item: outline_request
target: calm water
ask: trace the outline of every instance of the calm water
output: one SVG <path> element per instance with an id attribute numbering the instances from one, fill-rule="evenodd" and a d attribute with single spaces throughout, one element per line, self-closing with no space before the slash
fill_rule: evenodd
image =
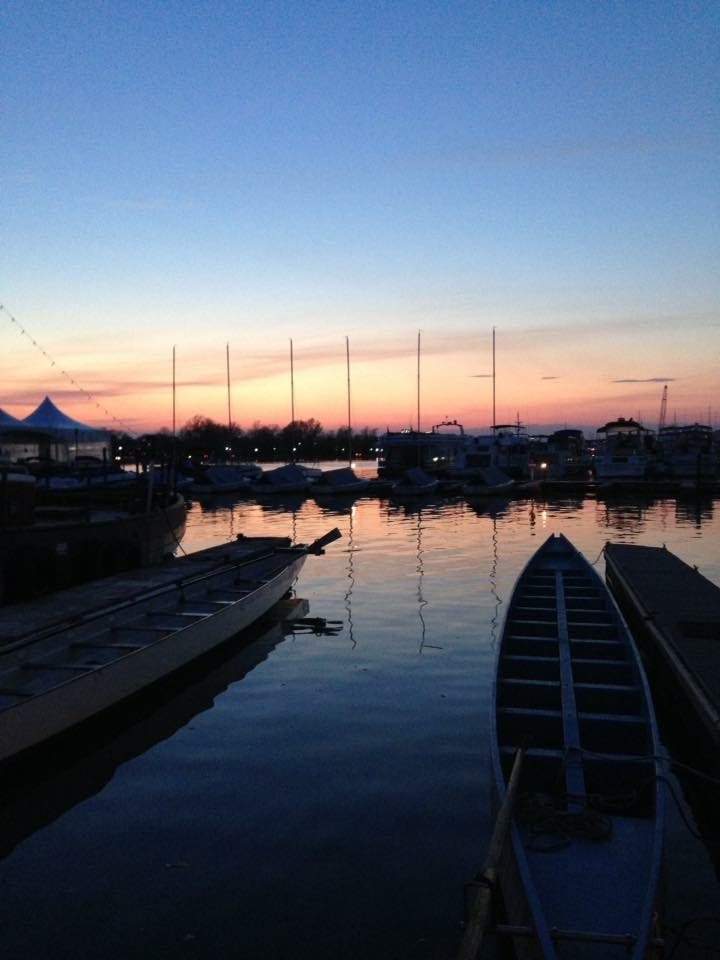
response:
<path id="1" fill-rule="evenodd" d="M 338 632 L 285 634 L 277 627 L 205 670 L 194 683 L 122 732 L 107 747 L 24 797 L 5 814 L 0 843 L 0 923 L 4 958 L 246 958 L 256 960 L 452 958 L 460 940 L 464 885 L 482 864 L 489 832 L 489 699 L 496 641 L 512 585 L 528 557 L 551 532 L 564 532 L 603 572 L 602 549 L 606 540 L 664 544 L 720 584 L 720 501 L 623 503 L 590 500 L 526 501 L 472 505 L 460 499 L 411 503 L 367 499 L 332 506 L 306 501 L 269 506 L 243 500 L 192 506 L 184 547 L 187 552 L 244 534 L 283 534 L 305 543 L 337 525 L 344 536 L 322 557 L 308 559 L 296 589 L 314 616 L 337 622 Z M 720 886 L 710 857 L 670 802 L 667 890 L 671 925 L 708 945 L 720 943 L 720 924 L 704 918 L 720 916 Z M 676 959 L 718 956 L 708 948 L 682 942 L 673 955 Z M 694 814 L 683 800 L 684 817 Z"/>

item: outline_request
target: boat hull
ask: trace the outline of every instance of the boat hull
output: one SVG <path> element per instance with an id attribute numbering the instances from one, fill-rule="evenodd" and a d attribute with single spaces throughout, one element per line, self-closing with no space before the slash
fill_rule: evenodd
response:
<path id="1" fill-rule="evenodd" d="M 526 929 L 527 935 L 513 938 L 517 955 L 553 958 L 644 958 L 652 939 L 661 869 L 664 802 L 659 782 L 659 742 L 648 687 L 633 640 L 602 579 L 563 536 L 550 538 L 530 561 L 517 582 L 506 615 L 493 694 L 493 765 L 496 803 L 500 806 L 505 796 L 511 765 L 518 749 L 523 749 L 523 766 L 509 839 L 505 846 L 499 875 L 510 925 Z"/>
<path id="2" fill-rule="evenodd" d="M 7 646 L 0 653 L 0 764 L 8 763 L 70 731 L 172 675 L 258 620 L 290 590 L 304 563 L 306 552 L 301 548 L 290 548 L 278 537 L 273 542 L 264 539 L 260 557 L 247 557 L 254 544 L 246 541 L 234 560 L 227 559 L 230 548 L 224 546 L 219 568 L 198 574 L 193 562 L 188 576 L 179 576 L 184 559 L 169 567 L 171 582 L 87 614 L 78 622 L 77 614 L 54 629 L 46 627 Z"/>

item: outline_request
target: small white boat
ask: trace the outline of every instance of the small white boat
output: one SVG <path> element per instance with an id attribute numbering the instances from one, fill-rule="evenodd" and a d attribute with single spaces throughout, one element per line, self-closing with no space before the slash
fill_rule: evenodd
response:
<path id="1" fill-rule="evenodd" d="M 323 472 L 320 467 L 315 467 L 300 463 L 298 463 L 293 465 L 302 472 L 311 482 L 315 482 L 321 477 Z"/>
<path id="2" fill-rule="evenodd" d="M 492 496 L 511 495 L 517 483 L 498 467 L 490 466 L 477 471 L 477 477 L 463 485 L 462 490 L 463 494 L 468 497 Z"/>
<path id="3" fill-rule="evenodd" d="M 111 577 L 85 588 L 75 588 L 47 597 L 45 601 L 8 608 L 0 624 L 0 764 L 22 757 L 139 693 L 222 644 L 262 616 L 289 591 L 310 552 L 316 554 L 341 535 L 335 529 L 309 546 L 293 546 L 287 538 L 244 538 L 169 562 L 150 570 Z"/>
<path id="4" fill-rule="evenodd" d="M 439 485 L 439 479 L 428 474 L 421 467 L 414 467 L 405 471 L 401 478 L 395 484 L 392 491 L 394 495 L 403 496 L 419 496 L 434 493 Z"/>
<path id="5" fill-rule="evenodd" d="M 345 494 L 356 494 L 366 491 L 370 484 L 369 478 L 360 477 L 349 467 L 343 467 L 324 471 L 313 485 L 312 492 L 314 496 Z"/>
<path id="6" fill-rule="evenodd" d="M 249 485 L 255 495 L 273 495 L 291 493 L 306 492 L 310 487 L 311 481 L 301 468 L 293 464 L 287 464 L 279 467 L 263 471 L 261 475 Z"/>
<path id="7" fill-rule="evenodd" d="M 249 488 L 251 482 L 259 477 L 262 473 L 262 469 L 254 464 L 234 464 L 202 464 L 194 469 L 189 489 L 192 494 L 198 495 L 219 494 L 235 492 L 240 492 Z"/>

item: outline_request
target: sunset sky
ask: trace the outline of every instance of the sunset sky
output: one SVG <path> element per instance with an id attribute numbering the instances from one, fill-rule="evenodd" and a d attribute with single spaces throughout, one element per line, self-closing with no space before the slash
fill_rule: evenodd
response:
<path id="1" fill-rule="evenodd" d="M 668 420 L 720 423 L 720 4 L 713 2 L 451 2 L 339 2 L 79 0 L 8 0 L 0 27 L 0 188 L 3 242 L 0 270 L 0 408 L 20 418 L 48 395 L 70 415 L 91 424 L 142 432 L 172 425 L 172 353 L 176 352 L 176 426 L 197 414 L 227 420 L 226 344 L 230 353 L 232 418 L 244 427 L 290 421 L 290 339 L 293 343 L 295 416 L 335 428 L 347 420 L 346 336 L 350 344 L 353 427 L 417 426 L 417 339 L 421 330 L 420 412 L 424 430 L 447 417 L 481 430 L 492 422 L 492 329 L 496 330 L 496 421 L 521 421 L 534 431 L 550 425 L 596 427 L 620 415 L 657 425 L 663 386 L 668 383 Z"/>

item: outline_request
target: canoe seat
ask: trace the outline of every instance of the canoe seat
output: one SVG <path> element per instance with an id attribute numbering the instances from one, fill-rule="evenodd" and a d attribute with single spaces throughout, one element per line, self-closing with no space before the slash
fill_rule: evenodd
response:
<path id="1" fill-rule="evenodd" d="M 561 706 L 561 689 L 558 681 L 541 680 L 526 678 L 521 679 L 500 677 L 498 687 L 498 702 L 501 707 L 514 707 L 531 706 L 537 708 L 559 710 Z"/>
<path id="2" fill-rule="evenodd" d="M 585 639 L 601 639 L 614 640 L 618 635 L 618 625 L 612 621 L 596 622 L 574 619 L 568 619 L 568 636 L 571 641 Z"/>
<path id="3" fill-rule="evenodd" d="M 508 654 L 518 655 L 558 657 L 558 637 L 540 637 L 513 632 L 506 639 L 506 644 L 505 648 Z"/>
<path id="4" fill-rule="evenodd" d="M 647 721 L 645 715 L 597 714 L 589 714 L 585 713 L 578 716 L 581 748 L 594 752 L 606 752 L 611 751 L 618 754 L 643 756 L 653 751 L 648 739 Z"/>
<path id="5" fill-rule="evenodd" d="M 573 659 L 572 669 L 575 683 L 596 683 L 608 685 L 614 684 L 623 685 L 632 685 L 635 679 L 635 673 L 632 665 L 629 661 L 591 658 L 586 659 Z"/>
<path id="6" fill-rule="evenodd" d="M 560 710 L 531 709 L 524 707 L 504 707 L 497 710 L 498 739 L 501 744 L 527 745 L 548 748 L 561 748 L 563 743 L 563 716 Z"/>
<path id="7" fill-rule="evenodd" d="M 559 661 L 557 656 L 552 657 L 517 655 L 511 655 L 503 656 L 500 668 L 503 679 L 513 678 L 522 679 L 534 679 L 559 680 Z"/>
<path id="8" fill-rule="evenodd" d="M 557 636 L 558 629 L 555 616 L 552 620 L 542 620 L 518 619 L 513 616 L 507 625 L 508 632 L 511 634 L 517 633 L 529 636 L 544 637 L 552 637 Z"/>
<path id="9" fill-rule="evenodd" d="M 570 643 L 573 658 L 617 660 L 621 661 L 627 659 L 627 646 L 619 640 L 613 639 L 604 639 L 591 637 L 586 639 L 571 638 Z"/>
<path id="10" fill-rule="evenodd" d="M 634 684 L 613 684 L 575 683 L 575 697 L 578 710 L 588 713 L 610 713 L 641 714 L 644 706 L 644 698 L 642 688 Z"/>

